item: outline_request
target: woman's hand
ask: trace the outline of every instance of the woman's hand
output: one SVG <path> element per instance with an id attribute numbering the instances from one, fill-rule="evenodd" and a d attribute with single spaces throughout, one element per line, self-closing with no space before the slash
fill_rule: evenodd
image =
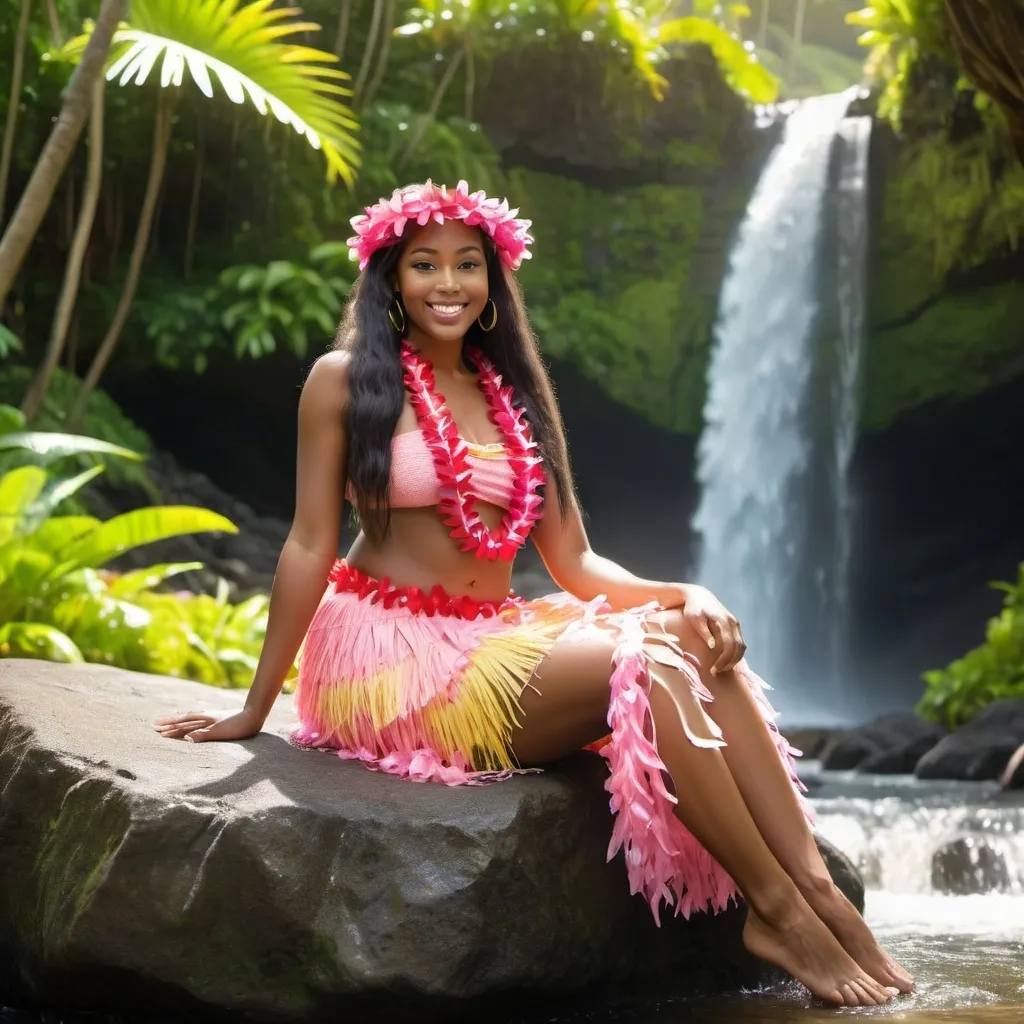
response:
<path id="1" fill-rule="evenodd" d="M 682 610 L 684 620 L 708 643 L 709 648 L 720 651 L 718 657 L 710 672 L 715 675 L 732 670 L 744 656 L 746 649 L 738 621 L 712 593 L 704 587 L 689 585 L 685 586 L 686 595 Z"/>
<path id="2" fill-rule="evenodd" d="M 182 739 L 193 742 L 198 742 L 218 740 L 225 741 L 244 739 L 256 735 L 261 730 L 263 723 L 252 711 L 244 708 L 242 710 L 224 717 L 206 712 L 188 712 L 184 714 L 154 721 L 153 726 L 162 736 L 172 739 Z"/>

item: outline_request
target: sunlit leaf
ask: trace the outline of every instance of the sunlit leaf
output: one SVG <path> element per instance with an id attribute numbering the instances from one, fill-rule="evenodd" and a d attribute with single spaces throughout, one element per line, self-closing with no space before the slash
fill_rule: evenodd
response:
<path id="1" fill-rule="evenodd" d="M 77 646 L 67 635 L 55 627 L 44 623 L 28 622 L 11 622 L 0 627 L 0 657 L 23 658 L 31 658 L 66 663 L 84 663 L 85 659 Z"/>
<path id="2" fill-rule="evenodd" d="M 290 37 L 320 30 L 318 25 L 293 19 L 295 8 L 274 7 L 271 0 L 243 4 L 240 0 L 131 0 L 130 21 L 115 32 L 107 76 L 112 81 L 142 85 L 155 73 L 162 88 L 183 86 L 187 77 L 207 98 L 215 96 L 214 80 L 232 103 L 252 105 L 262 115 L 270 114 L 305 138 L 311 148 L 323 152 L 330 181 L 340 177 L 352 185 L 359 158 L 355 115 L 342 99 L 351 95 L 347 73 L 333 66 L 339 59 L 331 53 L 288 41 Z M 77 53 L 84 49 L 84 36 L 68 45 Z"/>
<path id="3" fill-rule="evenodd" d="M 0 433 L 0 450 L 22 450 L 30 453 L 44 463 L 71 455 L 90 454 L 110 455 L 138 461 L 144 458 L 140 454 L 123 447 L 91 437 L 63 433 L 36 431 L 17 431 L 8 433 Z"/>
<path id="4" fill-rule="evenodd" d="M 195 533 L 215 531 L 237 534 L 237 527 L 225 517 L 205 509 L 187 506 L 163 506 L 134 510 L 112 518 L 83 538 L 69 546 L 63 554 L 66 559 L 81 566 L 99 567 L 121 554 L 138 546 L 171 537 Z"/>
<path id="5" fill-rule="evenodd" d="M 203 562 L 192 561 L 188 562 L 157 564 L 125 573 L 109 583 L 109 590 L 113 596 L 123 598 L 135 598 L 142 590 L 150 590 L 173 576 L 202 569 Z"/>

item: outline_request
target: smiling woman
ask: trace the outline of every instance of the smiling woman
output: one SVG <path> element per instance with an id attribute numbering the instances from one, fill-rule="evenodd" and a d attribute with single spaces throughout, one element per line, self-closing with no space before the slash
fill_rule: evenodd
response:
<path id="1" fill-rule="evenodd" d="M 408 250 L 398 263 L 395 290 L 411 319 L 411 333 L 422 333 L 416 324 L 433 318 L 439 331 L 457 332 L 461 339 L 473 321 L 479 318 L 488 304 L 492 305 L 489 295 L 485 256 L 480 231 L 457 221 L 449 226 L 444 239 L 445 226 L 434 224 L 423 229 L 415 247 Z M 436 247 L 443 241 L 447 243 L 443 253 Z"/>
<path id="2" fill-rule="evenodd" d="M 694 585 L 640 579 L 591 550 L 575 497 L 561 418 L 513 273 L 527 253 L 530 225 L 496 199 L 428 184 L 400 189 L 356 219 L 352 245 L 362 267 L 334 350 L 315 364 L 300 401 L 297 506 L 275 581 L 266 641 L 244 711 L 219 721 L 195 713 L 156 722 L 164 736 L 195 741 L 241 739 L 259 732 L 301 643 L 296 741 L 413 781 L 479 785 L 539 767 L 602 739 L 616 821 L 609 855 L 623 848 L 630 887 L 648 900 L 657 921 L 662 902 L 679 913 L 723 909 L 742 892 L 750 904 L 743 937 L 750 951 L 785 968 L 825 999 L 848 1005 L 882 1004 L 891 998 L 886 986 L 910 990 L 911 978 L 880 949 L 854 908 L 832 883 L 808 827 L 789 746 L 779 733 L 761 681 L 746 664 L 739 624 L 712 594 Z M 510 592 L 512 562 L 529 537 L 563 592 L 526 602 Z M 335 563 L 343 501 L 349 494 L 363 525 L 345 560 Z"/>

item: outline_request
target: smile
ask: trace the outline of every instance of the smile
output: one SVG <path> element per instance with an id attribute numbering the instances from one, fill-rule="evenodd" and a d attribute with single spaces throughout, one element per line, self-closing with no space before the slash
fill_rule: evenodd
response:
<path id="1" fill-rule="evenodd" d="M 451 304 L 444 304 L 426 303 L 437 318 L 444 320 L 453 320 L 457 318 L 466 307 L 467 303 Z"/>

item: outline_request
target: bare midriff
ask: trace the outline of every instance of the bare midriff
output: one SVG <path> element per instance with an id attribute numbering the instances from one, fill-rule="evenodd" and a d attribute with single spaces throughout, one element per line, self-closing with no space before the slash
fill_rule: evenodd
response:
<path id="1" fill-rule="evenodd" d="M 461 552 L 435 507 L 392 509 L 389 533 L 382 544 L 376 545 L 361 531 L 345 556 L 349 564 L 378 579 L 388 577 L 395 586 L 415 586 L 426 592 L 438 584 L 451 595 L 465 595 L 481 601 L 501 601 L 509 594 L 513 561 L 479 559 L 471 552 Z M 478 508 L 481 517 L 491 530 L 500 523 L 504 510 L 480 501 Z"/>

